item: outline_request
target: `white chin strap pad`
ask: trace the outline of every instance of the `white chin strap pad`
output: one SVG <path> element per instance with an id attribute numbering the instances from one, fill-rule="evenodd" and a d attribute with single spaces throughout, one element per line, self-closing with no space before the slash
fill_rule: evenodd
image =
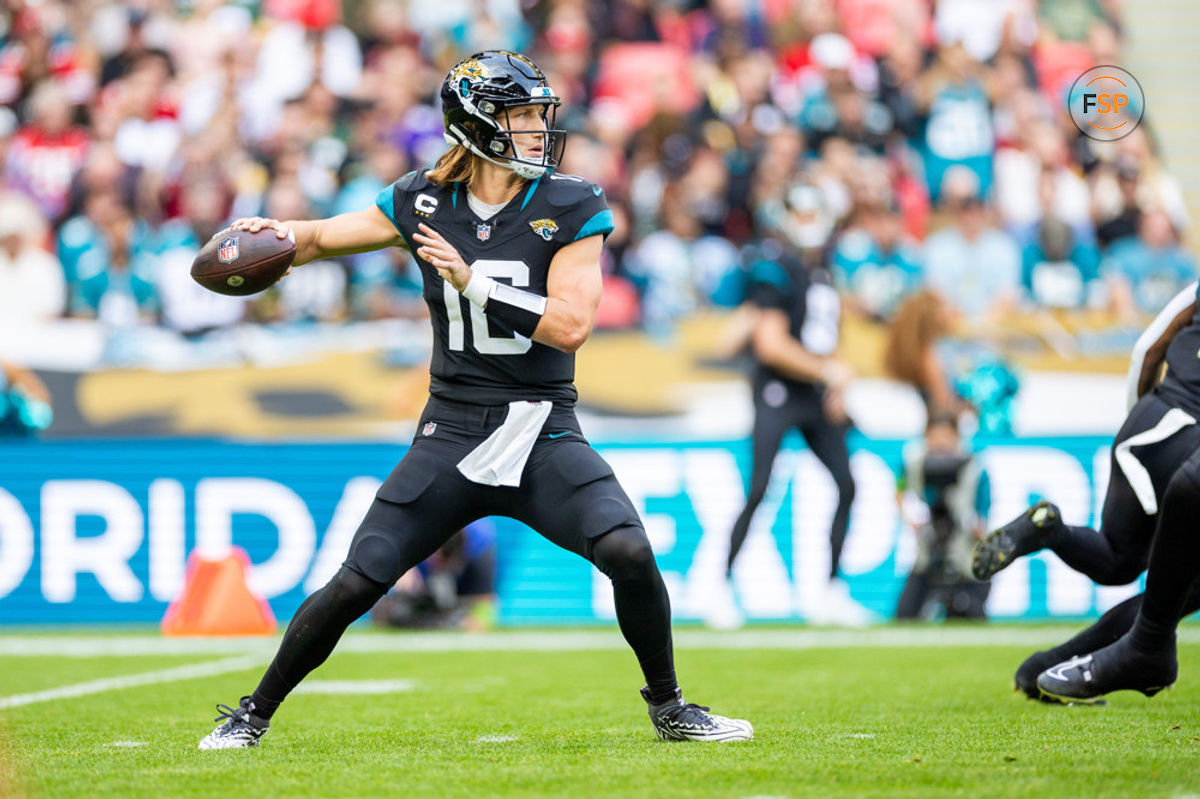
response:
<path id="1" fill-rule="evenodd" d="M 532 165 L 527 163 L 515 161 L 512 161 L 505 164 L 510 167 L 515 174 L 524 179 L 537 179 L 544 175 L 546 171 L 546 167 L 542 165 Z"/>
<path id="2" fill-rule="evenodd" d="M 534 164 L 527 162 L 515 160 L 496 160 L 478 148 L 470 138 L 464 135 L 457 135 L 447 130 L 443 134 L 444 140 L 451 145 L 460 145 L 465 147 L 474 154 L 493 164 L 510 169 L 519 177 L 532 180 L 542 177 L 548 169 L 544 164 Z"/>

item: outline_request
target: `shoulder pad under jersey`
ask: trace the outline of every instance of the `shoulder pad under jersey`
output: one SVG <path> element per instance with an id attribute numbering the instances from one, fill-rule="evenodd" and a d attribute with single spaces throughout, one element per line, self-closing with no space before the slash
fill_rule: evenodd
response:
<path id="1" fill-rule="evenodd" d="M 577 176 L 556 173 L 552 173 L 541 179 L 540 191 L 545 191 L 545 201 L 555 206 L 562 207 L 569 207 L 577 205 L 590 197 L 603 197 L 603 190 L 599 186 Z"/>
<path id="2" fill-rule="evenodd" d="M 426 176 L 428 170 L 423 169 L 411 171 L 397 180 L 394 185 L 401 191 L 414 191 L 424 189 L 433 185 Z"/>

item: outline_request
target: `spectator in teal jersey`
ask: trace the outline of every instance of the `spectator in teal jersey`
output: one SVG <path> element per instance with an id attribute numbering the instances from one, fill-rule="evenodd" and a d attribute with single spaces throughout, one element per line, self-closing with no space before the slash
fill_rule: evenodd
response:
<path id="1" fill-rule="evenodd" d="M 981 75 L 981 66 L 970 57 L 960 41 L 940 48 L 937 61 L 925 74 L 918 88 L 918 99 L 925 113 L 924 131 L 919 145 L 924 159 L 927 186 L 933 201 L 938 201 L 944 185 L 944 177 L 955 165 L 968 169 L 978 178 L 980 197 L 986 196 L 990 190 L 995 143 L 989 100 Z"/>
<path id="2" fill-rule="evenodd" d="M 1045 308 L 1079 309 L 1086 306 L 1099 288 L 1097 281 L 1098 275 L 1099 252 L 1095 245 L 1079 237 L 1065 221 L 1053 216 L 1046 216 L 1038 223 L 1034 240 L 1025 246 L 1022 253 L 1022 281 L 1024 289 L 1037 306 Z"/>
<path id="3" fill-rule="evenodd" d="M 411 316 L 413 303 L 420 300 L 422 290 L 419 271 L 409 253 L 397 248 L 381 250 L 349 256 L 349 288 L 352 313 L 357 318 L 378 318 L 392 315 Z M 404 174 L 410 167 L 402 149 L 385 140 L 376 140 L 370 147 L 361 161 L 347 169 L 354 176 L 344 184 L 337 197 L 333 213 L 338 214 L 360 209 L 374 200 L 396 175 Z"/>
<path id="4" fill-rule="evenodd" d="M 902 218 L 896 208 L 886 203 L 879 203 L 866 207 L 859 215 L 858 222 L 844 231 L 837 240 L 832 257 L 832 266 L 835 279 L 849 305 L 871 318 L 889 320 L 901 301 L 920 287 L 922 280 L 922 269 L 918 246 L 904 234 Z"/>
<path id="5" fill-rule="evenodd" d="M 1140 221 L 1138 235 L 1126 237 L 1113 243 L 1108 254 L 1101 266 L 1102 272 L 1110 286 L 1113 306 L 1117 313 L 1127 318 L 1137 313 L 1153 314 L 1167 302 L 1181 288 L 1196 277 L 1196 260 L 1182 245 L 1170 218 L 1162 208 L 1155 208 L 1144 213 Z"/>
<path id="6" fill-rule="evenodd" d="M 85 214 L 69 220 L 59 232 L 60 255 L 68 279 L 71 315 L 98 319 L 113 326 L 129 326 L 148 316 L 157 316 L 159 305 L 155 284 L 156 263 L 153 231 L 145 221 L 134 218 L 129 208 L 124 205 L 113 188 L 103 188 L 93 193 L 85 203 Z"/>

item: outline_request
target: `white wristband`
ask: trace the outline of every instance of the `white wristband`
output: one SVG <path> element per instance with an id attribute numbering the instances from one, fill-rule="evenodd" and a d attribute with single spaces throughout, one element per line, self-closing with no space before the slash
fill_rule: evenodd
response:
<path id="1" fill-rule="evenodd" d="M 461 290 L 461 294 L 474 304 L 482 309 L 486 304 L 490 293 L 496 282 L 492 279 L 473 269 L 472 274 L 466 286 Z"/>

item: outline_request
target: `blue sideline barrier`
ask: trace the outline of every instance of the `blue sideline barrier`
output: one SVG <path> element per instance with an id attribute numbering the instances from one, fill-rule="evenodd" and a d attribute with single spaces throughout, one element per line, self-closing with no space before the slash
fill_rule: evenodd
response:
<path id="1" fill-rule="evenodd" d="M 283 620 L 340 565 L 350 538 L 378 485 L 406 450 L 402 445 L 337 443 L 241 443 L 183 441 L 21 442 L 0 444 L 0 625 L 158 621 L 181 586 L 186 555 L 196 548 L 216 552 L 232 543 L 245 549 L 255 565 L 253 583 Z M 727 532 L 743 501 L 750 446 L 746 441 L 647 441 L 598 443 L 644 517 L 680 620 L 704 618 L 715 602 L 736 601 L 750 620 L 803 620 L 818 600 L 828 565 L 827 528 L 834 504 L 832 482 L 797 439 L 789 438 L 737 569 L 733 594 L 719 590 Z M 500 621 L 506 624 L 576 624 L 612 619 L 611 599 L 604 578 L 583 560 L 557 549 L 517 522 L 498 520 Z M 843 566 L 854 599 L 880 617 L 889 616 L 915 552 L 911 533 L 902 527 L 895 503 L 895 476 L 904 442 L 855 439 L 853 461 L 858 490 Z M 1052 496 L 1072 523 L 1096 518 L 1108 477 L 1107 439 L 1099 437 L 1006 439 L 985 447 L 982 455 L 992 481 L 992 523 L 1012 517 L 1038 495 Z M 1139 588 L 1097 588 L 1047 553 L 1020 562 L 996 578 L 988 608 L 994 617 L 1038 619 L 1094 615 Z"/>

